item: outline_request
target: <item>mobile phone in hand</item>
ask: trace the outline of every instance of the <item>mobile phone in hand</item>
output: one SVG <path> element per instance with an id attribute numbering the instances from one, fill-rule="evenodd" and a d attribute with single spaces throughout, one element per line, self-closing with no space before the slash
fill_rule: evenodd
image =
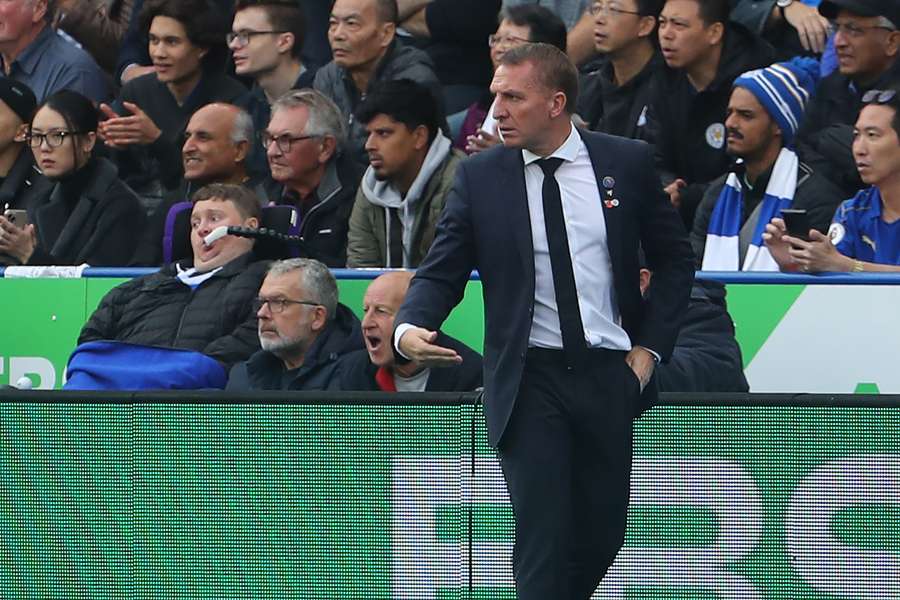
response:
<path id="1" fill-rule="evenodd" d="M 11 223 L 19 228 L 24 229 L 30 222 L 27 211 L 22 209 L 8 209 L 4 211 L 4 217 Z"/>
<path id="2" fill-rule="evenodd" d="M 809 232 L 811 227 L 806 209 L 801 209 L 787 208 L 781 210 L 781 215 L 785 223 L 787 231 L 790 236 L 804 240 L 809 242 Z"/>

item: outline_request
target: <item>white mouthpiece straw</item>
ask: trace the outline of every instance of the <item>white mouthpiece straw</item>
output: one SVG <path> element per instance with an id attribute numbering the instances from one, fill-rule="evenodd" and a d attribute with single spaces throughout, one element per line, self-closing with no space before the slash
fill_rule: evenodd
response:
<path id="1" fill-rule="evenodd" d="M 203 241 L 206 246 L 211 246 L 215 242 L 220 239 L 228 235 L 228 230 L 227 226 L 220 226 L 212 231 L 209 235 L 205 237 Z"/>

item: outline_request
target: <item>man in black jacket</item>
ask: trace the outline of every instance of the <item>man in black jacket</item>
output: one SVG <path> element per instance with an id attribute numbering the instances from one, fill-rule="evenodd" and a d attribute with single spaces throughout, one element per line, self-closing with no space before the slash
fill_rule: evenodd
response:
<path id="1" fill-rule="evenodd" d="M 802 159 L 837 184 L 848 198 L 866 186 L 860 179 L 851 150 L 854 125 L 862 107 L 862 97 L 869 89 L 885 89 L 900 82 L 900 64 L 897 60 L 900 48 L 900 3 L 877 0 L 824 0 L 818 8 L 824 16 L 834 20 L 836 29 L 834 41 L 838 59 L 838 70 L 821 81 L 798 135 L 798 151 Z"/>
<path id="2" fill-rule="evenodd" d="M 228 235 L 207 246 L 203 239 L 220 226 L 258 227 L 259 202 L 255 195 L 244 187 L 226 184 L 213 184 L 200 189 L 193 198 L 191 241 L 194 259 L 166 265 L 159 272 L 133 279 L 111 290 L 103 299 L 82 330 L 78 340 L 79 344 L 101 340 L 196 351 L 215 359 L 226 368 L 250 356 L 259 346 L 256 330 L 256 316 L 250 307 L 264 275 L 266 263 L 254 261 L 252 240 Z"/>
<path id="3" fill-rule="evenodd" d="M 708 182 L 725 173 L 730 161 L 725 152 L 725 127 L 723 120 L 734 80 L 742 72 L 769 65 L 773 60 L 773 50 L 770 45 L 752 34 L 744 27 L 728 21 L 730 8 L 728 0 L 666 0 L 659 21 L 659 40 L 666 67 L 657 73 L 648 116 L 647 139 L 655 144 L 657 164 L 671 201 L 678 208 L 687 227 L 692 225 L 694 213 Z"/>
<path id="4" fill-rule="evenodd" d="M 316 260 L 297 258 L 272 263 L 254 304 L 258 320 L 258 335 L 262 349 L 245 362 L 240 363 L 231 370 L 227 389 L 237 391 L 264 390 L 319 390 L 329 388 L 334 378 L 339 356 L 362 347 L 359 321 L 347 307 L 338 303 L 338 288 L 333 276 L 325 265 Z"/>
<path id="5" fill-rule="evenodd" d="M 273 200 L 280 196 L 279 204 L 293 204 L 298 208 L 301 219 L 299 235 L 303 238 L 307 253 L 330 267 L 344 267 L 346 263 L 347 237 L 350 216 L 363 171 L 363 167 L 343 150 L 346 135 L 342 116 L 334 103 L 321 93 L 311 89 L 289 91 L 273 104 L 271 121 L 261 136 L 267 155 L 272 178 L 279 190 L 268 196 Z"/>
<path id="6" fill-rule="evenodd" d="M 472 391 L 482 386 L 482 358 L 473 349 L 440 332 L 435 343 L 454 349 L 463 359 L 460 364 L 445 368 L 431 369 L 415 361 L 410 361 L 401 365 L 396 362 L 391 344 L 391 339 L 396 314 L 404 300 L 413 273 L 409 271 L 397 271 L 384 274 L 374 280 L 369 286 L 364 297 L 362 328 L 366 349 L 348 354 L 341 359 L 338 368 L 340 375 L 338 389 L 350 391 L 384 391 L 437 392 Z"/>

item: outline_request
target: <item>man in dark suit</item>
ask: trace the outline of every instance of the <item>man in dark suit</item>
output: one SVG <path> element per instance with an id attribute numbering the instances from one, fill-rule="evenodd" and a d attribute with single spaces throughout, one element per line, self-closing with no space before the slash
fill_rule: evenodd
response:
<path id="1" fill-rule="evenodd" d="M 641 142 L 576 130 L 570 122 L 578 91 L 575 67 L 560 50 L 545 44 L 528 44 L 505 53 L 491 85 L 498 99 L 494 113 L 505 144 L 461 163 L 429 254 L 419 268 L 396 320 L 394 339 L 399 356 L 433 365 L 458 364 L 462 357 L 436 343 L 436 330 L 461 297 L 471 269 L 478 269 L 482 280 L 486 318 L 484 354 L 485 406 L 489 440 L 498 450 L 517 522 L 513 566 L 519 600 L 589 599 L 623 542 L 629 490 L 633 414 L 639 402 L 653 400 L 651 379 L 656 361 L 670 356 L 693 276 L 692 254 L 683 226 L 661 190 L 649 147 Z M 638 244 L 655 274 L 647 301 L 642 301 L 638 278 Z"/>

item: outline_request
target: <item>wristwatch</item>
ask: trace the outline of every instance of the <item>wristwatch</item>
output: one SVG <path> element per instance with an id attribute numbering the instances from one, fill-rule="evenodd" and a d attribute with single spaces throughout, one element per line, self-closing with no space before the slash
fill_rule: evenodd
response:
<path id="1" fill-rule="evenodd" d="M 776 0 L 776 6 L 780 9 L 782 18 L 784 18 L 784 10 L 792 4 L 794 0 Z"/>

